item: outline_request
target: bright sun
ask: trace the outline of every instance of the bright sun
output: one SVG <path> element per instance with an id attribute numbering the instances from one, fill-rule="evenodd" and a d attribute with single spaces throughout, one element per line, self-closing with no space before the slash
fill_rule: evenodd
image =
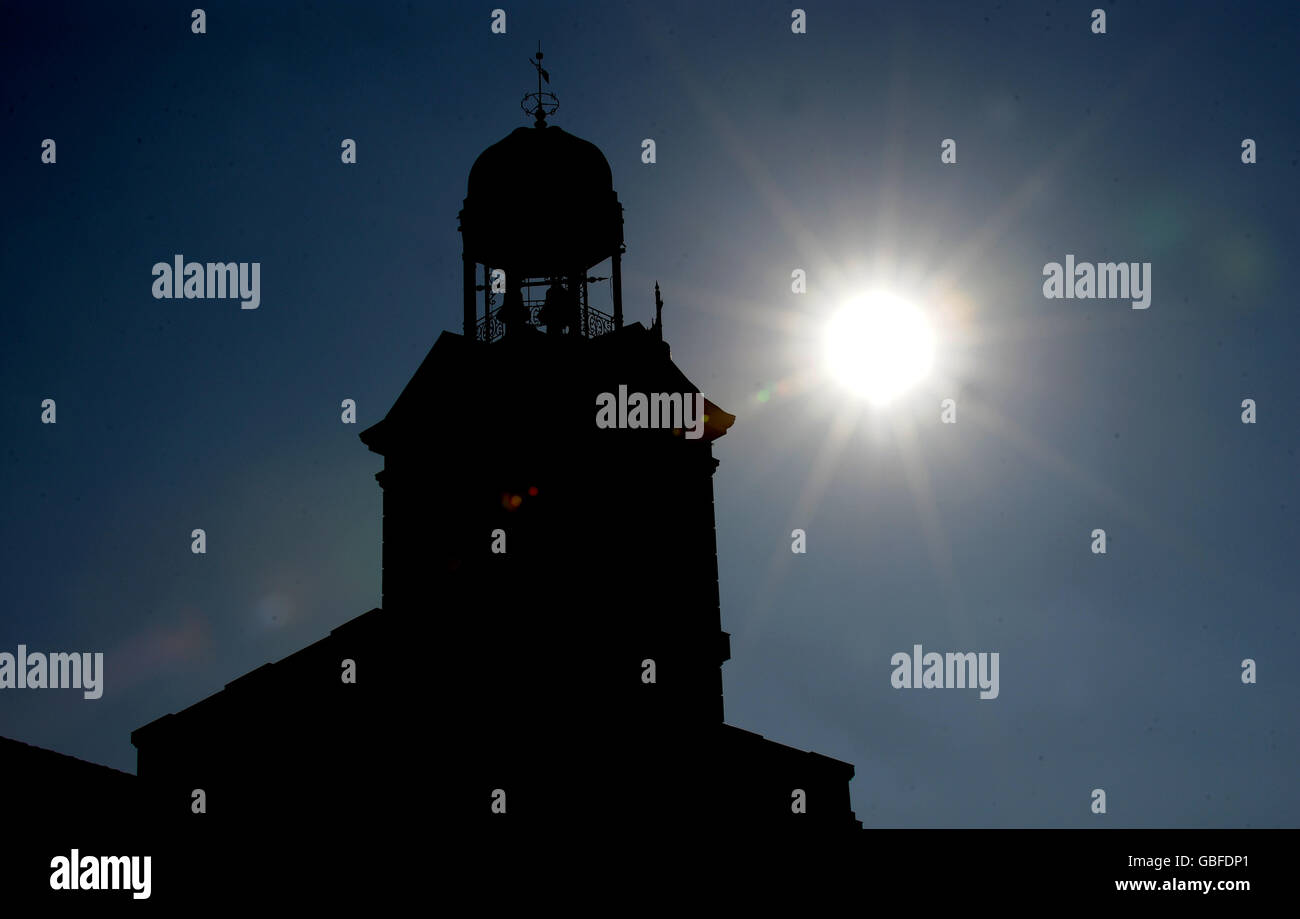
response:
<path id="1" fill-rule="evenodd" d="M 877 405 L 884 405 L 925 377 L 931 369 L 934 355 L 934 335 L 924 314 L 909 302 L 890 293 L 875 291 L 849 302 L 832 317 L 825 330 L 826 361 L 831 374 L 843 385 Z"/>

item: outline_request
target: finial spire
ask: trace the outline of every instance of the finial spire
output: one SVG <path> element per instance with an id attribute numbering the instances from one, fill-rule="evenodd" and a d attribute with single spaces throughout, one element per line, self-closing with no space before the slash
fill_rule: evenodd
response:
<path id="1" fill-rule="evenodd" d="M 534 123 L 536 127 L 544 127 L 546 117 L 555 113 L 558 108 L 558 99 L 554 94 L 543 90 L 543 80 L 549 85 L 549 74 L 542 66 L 543 55 L 539 40 L 535 60 L 529 61 L 537 72 L 538 81 L 536 93 L 525 94 L 521 106 L 526 113 L 534 117 Z"/>

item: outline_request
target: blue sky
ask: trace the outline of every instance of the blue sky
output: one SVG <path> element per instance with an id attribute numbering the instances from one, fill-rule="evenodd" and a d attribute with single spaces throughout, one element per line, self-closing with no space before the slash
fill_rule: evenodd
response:
<path id="1" fill-rule="evenodd" d="M 737 421 L 714 450 L 723 627 L 733 635 L 724 681 L 728 722 L 854 763 L 853 806 L 867 826 L 1097 826 L 1088 793 L 1106 788 L 1109 826 L 1295 826 L 1300 820 L 1297 761 L 1297 429 L 1290 412 L 1300 395 L 1292 271 L 1300 152 L 1295 101 L 1300 12 L 1290 4 L 1107 4 L 1107 35 L 1089 32 L 1089 3 L 919 3 L 807 5 L 808 34 L 791 34 L 789 6 L 741 3 L 510 4 L 505 36 L 490 33 L 490 6 L 227 4 L 208 8 L 208 34 L 191 35 L 187 10 L 167 5 L 3 5 L 2 199 L 5 203 L 0 478 L 0 650 L 104 650 L 104 698 L 50 691 L 0 693 L 0 734 L 133 771 L 129 731 L 317 638 L 380 602 L 380 462 L 354 436 L 385 413 L 440 332 L 460 327 L 460 243 L 455 222 L 475 155 L 525 121 L 517 100 L 535 84 L 528 61 L 540 38 L 561 108 L 553 122 L 602 147 L 625 211 L 624 311 L 648 325 L 658 280 L 675 362 Z M 925 305 L 940 341 L 933 377 L 885 410 L 860 403 L 823 372 L 820 330 L 843 299 L 881 285 Z M 233 301 L 152 299 L 150 266 L 173 256 L 262 263 L 261 307 L 242 312 Z M 892 689 L 890 656 L 919 642 L 927 650 L 1000 652 L 1001 695 Z M 1070 253 L 1081 261 L 1151 261 L 1153 302 L 1044 299 L 1042 267 Z M 359 425 L 339 424 L 340 399 L 356 399 Z M 940 399 L 957 399 L 958 424 L 939 424 Z M 208 555 L 190 554 L 191 528 L 207 529 Z M 343 137 L 357 139 L 358 164 L 339 163 Z M 789 553 L 792 528 L 807 530 L 808 554 Z M 957 140 L 958 164 L 940 164 L 941 139 Z M 1092 528 L 1107 529 L 1107 555 L 1089 551 Z M 1256 659 L 1260 682 L 1242 685 L 1240 662 Z M 1241 424 L 1241 399 L 1257 400 L 1258 423 Z M 39 423 L 44 398 L 57 400 L 57 425 Z M 45 137 L 57 140 L 57 164 L 39 163 Z M 791 293 L 792 269 L 808 271 L 808 293 Z M 1258 163 L 1240 163 L 1245 137 L 1257 140 Z M 645 137 L 656 139 L 657 163 L 640 162 Z"/>

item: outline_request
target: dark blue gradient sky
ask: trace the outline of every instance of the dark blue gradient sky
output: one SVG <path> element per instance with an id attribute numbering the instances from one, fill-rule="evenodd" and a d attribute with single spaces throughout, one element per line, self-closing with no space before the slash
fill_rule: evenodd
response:
<path id="1" fill-rule="evenodd" d="M 355 436 L 383 416 L 440 332 L 460 327 L 460 244 L 456 220 L 474 156 L 518 125 L 538 38 L 562 106 L 554 122 L 605 150 L 626 215 L 625 312 L 648 325 L 658 280 L 675 362 L 738 421 L 714 451 L 722 615 L 734 652 L 723 672 L 728 722 L 854 763 L 853 805 L 866 826 L 1294 826 L 1298 824 L 1297 440 L 1300 385 L 1295 304 L 1300 8 L 1293 4 L 1108 3 L 1108 35 L 1089 33 L 1089 3 L 807 3 L 808 35 L 790 34 L 790 5 L 681 3 L 507 4 L 507 35 L 489 33 L 491 4 L 226 4 L 208 7 L 208 34 L 191 35 L 188 5 L 4 4 L 0 9 L 3 313 L 0 478 L 0 650 L 103 650 L 107 669 L 102 700 L 62 691 L 0 692 L 0 734 L 133 771 L 130 731 L 310 642 L 380 602 L 380 462 Z M 821 370 L 820 327 L 843 298 L 880 284 L 925 304 L 941 341 L 934 377 L 886 411 L 859 404 Z M 890 656 L 918 642 L 928 650 L 1000 652 L 1000 698 L 890 687 Z M 261 308 L 242 312 L 235 301 L 152 299 L 150 266 L 178 253 L 199 261 L 260 261 Z M 1069 252 L 1086 261 L 1151 261 L 1154 298 L 1145 312 L 1117 300 L 1044 300 L 1041 269 Z M 431 697 L 421 739 L 444 744 L 438 709 L 457 700 Z M 939 399 L 958 400 L 958 424 L 939 425 Z M 358 140 L 358 165 L 339 164 L 341 138 Z M 958 166 L 940 165 L 939 141 L 957 139 Z M 341 399 L 357 399 L 359 425 L 339 423 Z M 807 529 L 809 554 L 789 553 L 791 528 Z M 1110 535 L 1106 557 L 1088 551 L 1094 526 Z M 1107 817 L 1088 812 L 1094 787 L 1107 789 Z M 1241 138 L 1258 141 L 1259 163 L 1240 164 Z M 58 425 L 39 424 L 43 398 L 57 399 Z M 207 529 L 208 555 L 190 554 L 192 528 Z M 1242 658 L 1258 660 L 1259 684 L 1240 683 Z M 790 293 L 790 270 L 808 270 L 809 293 Z M 1259 423 L 1240 424 L 1241 399 L 1258 401 Z M 44 137 L 58 141 L 57 165 L 38 162 Z M 663 576 L 663 565 L 627 559 L 644 578 Z M 657 140 L 658 163 L 640 163 L 644 137 Z M 417 648 L 423 667 L 456 649 Z"/>

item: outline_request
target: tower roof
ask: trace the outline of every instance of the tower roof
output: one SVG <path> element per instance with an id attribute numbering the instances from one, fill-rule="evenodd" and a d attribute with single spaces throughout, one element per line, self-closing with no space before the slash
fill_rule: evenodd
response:
<path id="1" fill-rule="evenodd" d="M 444 331 L 385 417 L 359 435 L 363 443 L 381 456 L 414 444 L 441 446 L 447 433 L 475 429 L 477 442 L 508 432 L 521 443 L 531 436 L 537 444 L 554 443 L 556 438 L 595 431 L 596 393 L 618 391 L 620 382 L 635 392 L 694 393 L 700 391 L 672 361 L 666 345 L 637 322 L 588 343 L 559 340 L 536 331 L 504 340 L 501 347 L 483 348 L 459 335 Z M 736 418 L 706 398 L 703 445 L 724 435 Z M 471 398 L 454 397 L 453 393 L 473 393 Z"/>

